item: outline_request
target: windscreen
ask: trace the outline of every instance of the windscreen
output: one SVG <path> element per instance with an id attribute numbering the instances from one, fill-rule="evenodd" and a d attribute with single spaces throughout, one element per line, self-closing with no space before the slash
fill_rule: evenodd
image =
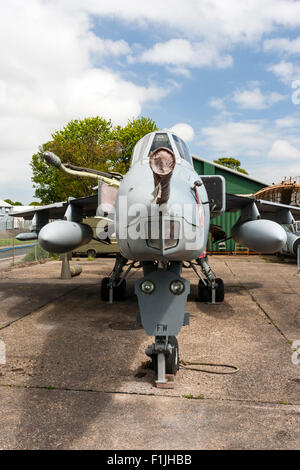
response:
<path id="1" fill-rule="evenodd" d="M 181 157 L 182 158 L 187 161 L 191 164 L 193 164 L 191 156 L 187 146 L 184 141 L 175 135 L 172 135 L 173 138 L 177 147 L 179 153 Z"/>
<path id="2" fill-rule="evenodd" d="M 172 146 L 169 139 L 168 135 L 165 133 L 156 133 L 156 134 L 153 140 L 149 155 L 155 150 L 161 147 L 165 147 L 173 151 Z"/>

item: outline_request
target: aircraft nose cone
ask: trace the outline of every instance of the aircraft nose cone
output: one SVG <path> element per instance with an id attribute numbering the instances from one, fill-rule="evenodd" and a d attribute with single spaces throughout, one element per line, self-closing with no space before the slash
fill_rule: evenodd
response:
<path id="1" fill-rule="evenodd" d="M 43 249 L 49 252 L 56 253 L 60 252 L 61 243 L 64 239 L 64 235 L 59 226 L 54 222 L 43 227 L 39 233 L 38 239 L 40 244 Z"/>
<path id="2" fill-rule="evenodd" d="M 271 233 L 269 234 L 270 238 L 270 249 L 272 252 L 276 252 L 280 250 L 283 247 L 287 240 L 287 236 L 285 231 L 280 225 L 276 224 L 278 226 L 273 226 L 272 229 Z"/>

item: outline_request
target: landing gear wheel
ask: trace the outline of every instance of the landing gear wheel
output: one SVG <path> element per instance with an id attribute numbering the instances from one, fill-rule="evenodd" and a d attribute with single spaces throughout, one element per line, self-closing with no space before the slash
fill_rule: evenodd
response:
<path id="1" fill-rule="evenodd" d="M 175 375 L 179 369 L 179 351 L 177 338 L 174 336 L 170 336 L 169 339 L 169 344 L 172 348 L 172 353 L 166 355 L 166 374 L 170 374 Z"/>
<path id="2" fill-rule="evenodd" d="M 175 336 L 171 336 L 170 335 L 168 343 L 172 347 L 172 351 L 170 354 L 166 354 L 166 374 L 170 374 L 175 375 L 179 369 L 179 350 L 177 338 Z M 157 373 L 158 369 L 157 358 L 157 354 L 154 354 L 150 356 L 151 358 L 151 362 L 148 366 L 148 368 L 152 369 Z"/>
<path id="3" fill-rule="evenodd" d="M 109 299 L 109 277 L 106 277 L 102 279 L 101 288 L 101 299 L 104 301 L 108 301 Z"/>
<path id="4" fill-rule="evenodd" d="M 120 285 L 116 286 L 114 291 L 115 293 L 114 295 L 116 300 L 121 301 L 125 300 L 126 298 L 126 281 L 127 280 L 123 279 Z"/>
<path id="5" fill-rule="evenodd" d="M 95 250 L 91 249 L 90 248 L 87 252 L 87 256 L 90 258 L 96 258 L 96 254 L 97 254 Z"/>
<path id="6" fill-rule="evenodd" d="M 216 290 L 216 301 L 219 302 L 223 302 L 224 300 L 224 283 L 222 279 L 220 278 L 216 278 L 217 287 Z"/>
<path id="7" fill-rule="evenodd" d="M 200 280 L 198 284 L 198 300 L 201 302 L 209 302 L 211 299 L 211 289 L 209 285 L 204 285 L 204 283 Z"/>
<path id="8" fill-rule="evenodd" d="M 200 279 L 198 286 L 198 300 L 201 302 L 212 302 L 212 289 L 210 285 L 204 285 L 202 281 Z M 216 302 L 223 302 L 224 300 L 224 283 L 222 279 L 220 278 L 216 278 L 215 280 L 217 285 L 216 286 Z"/>
<path id="9" fill-rule="evenodd" d="M 123 280 L 119 286 L 114 286 L 113 289 L 113 300 L 121 301 L 126 299 L 126 281 L 124 278 Z M 101 286 L 101 299 L 104 301 L 109 301 L 109 285 L 110 279 L 109 277 L 105 277 L 102 281 Z"/>

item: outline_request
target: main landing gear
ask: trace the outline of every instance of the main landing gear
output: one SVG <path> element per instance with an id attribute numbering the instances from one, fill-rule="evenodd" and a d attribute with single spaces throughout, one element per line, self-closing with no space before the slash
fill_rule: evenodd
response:
<path id="1" fill-rule="evenodd" d="M 122 254 L 117 254 L 115 265 L 111 274 L 109 277 L 104 277 L 101 284 L 101 299 L 108 302 L 113 303 L 114 300 L 118 301 L 122 301 L 126 299 L 126 276 L 128 275 L 132 268 L 138 268 L 141 266 L 140 263 L 134 263 L 134 262 L 127 264 L 128 260 L 121 255 Z M 128 266 L 127 270 L 123 274 L 123 267 Z"/>
<path id="2" fill-rule="evenodd" d="M 198 299 L 200 302 L 204 302 L 212 304 L 220 303 L 224 301 L 224 281 L 220 278 L 216 278 L 209 264 L 207 256 L 196 260 L 197 265 L 201 268 L 204 277 L 200 275 L 194 263 L 190 263 L 190 266 L 195 272 L 199 278 L 198 289 Z"/>

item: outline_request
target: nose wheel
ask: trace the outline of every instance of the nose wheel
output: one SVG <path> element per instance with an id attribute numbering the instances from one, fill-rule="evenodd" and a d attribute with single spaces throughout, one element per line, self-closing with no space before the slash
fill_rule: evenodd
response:
<path id="1" fill-rule="evenodd" d="M 169 336 L 169 346 L 171 346 L 172 350 L 173 351 L 166 356 L 166 373 L 169 374 L 176 375 L 176 374 L 179 369 L 179 350 L 177 338 L 175 336 L 171 336 L 170 338 Z"/>
<path id="2" fill-rule="evenodd" d="M 156 384 L 158 388 L 174 388 L 174 377 L 179 369 L 179 351 L 177 338 L 174 336 L 169 336 L 167 342 L 165 337 L 156 337 L 156 342 L 150 346 L 146 350 L 146 354 L 151 358 L 151 362 L 149 368 L 153 369 L 156 372 L 157 376 Z"/>

